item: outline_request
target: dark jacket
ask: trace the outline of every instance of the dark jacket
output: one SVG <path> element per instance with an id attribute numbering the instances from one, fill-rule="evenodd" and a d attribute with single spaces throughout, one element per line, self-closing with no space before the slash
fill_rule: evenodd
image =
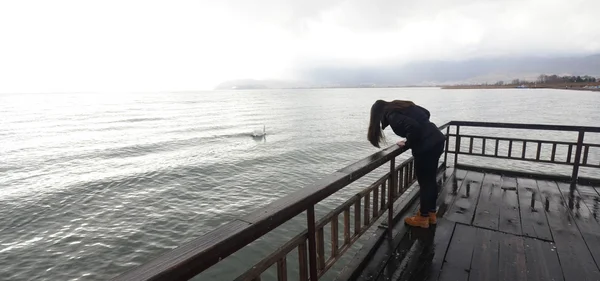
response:
<path id="1" fill-rule="evenodd" d="M 383 130 L 389 124 L 396 135 L 407 138 L 406 147 L 412 149 L 413 155 L 417 155 L 426 151 L 445 141 L 445 136 L 437 127 L 434 123 L 430 122 L 430 112 L 424 108 L 416 105 L 394 110 L 386 113 L 382 124 Z"/>

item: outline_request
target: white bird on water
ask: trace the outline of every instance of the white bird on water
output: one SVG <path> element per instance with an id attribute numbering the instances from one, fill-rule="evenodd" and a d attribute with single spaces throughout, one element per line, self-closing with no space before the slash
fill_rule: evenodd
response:
<path id="1" fill-rule="evenodd" d="M 257 129 L 258 130 L 254 130 L 254 132 L 252 134 L 253 137 L 262 137 L 266 136 L 266 127 L 267 126 L 263 125 L 263 129 L 262 131 Z"/>

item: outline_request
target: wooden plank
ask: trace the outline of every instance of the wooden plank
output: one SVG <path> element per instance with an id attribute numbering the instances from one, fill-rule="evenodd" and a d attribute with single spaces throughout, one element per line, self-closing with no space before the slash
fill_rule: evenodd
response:
<path id="1" fill-rule="evenodd" d="M 381 212 L 385 212 L 386 208 L 387 210 L 386 197 L 387 197 L 386 186 L 387 181 L 384 181 L 382 184 L 381 199 L 381 203 L 379 211 Z"/>
<path id="2" fill-rule="evenodd" d="M 343 213 L 344 221 L 344 245 L 348 245 L 350 242 L 350 211 L 348 207 L 347 209 L 345 209 Z"/>
<path id="3" fill-rule="evenodd" d="M 502 190 L 501 189 L 501 176 L 487 173 L 484 177 L 482 185 L 481 192 L 478 203 L 473 222 L 473 225 L 494 230 L 498 230 L 499 226 L 500 208 L 499 204 L 501 201 Z"/>
<path id="4" fill-rule="evenodd" d="M 600 220 L 600 196 L 597 191 L 594 187 L 582 185 L 578 185 L 577 189 L 581 197 L 581 201 L 585 204 L 590 212 L 591 217 L 592 217 L 598 221 Z"/>
<path id="5" fill-rule="evenodd" d="M 443 199 L 438 208 L 438 216 L 445 215 L 447 214 L 447 210 L 451 209 L 458 195 L 463 184 L 464 179 L 467 175 L 467 171 L 461 170 L 456 170 L 455 175 L 452 179 L 451 184 L 446 185 L 449 190 L 447 190 L 447 195 L 440 199 Z"/>
<path id="6" fill-rule="evenodd" d="M 299 280 L 302 281 L 308 281 L 308 261 L 307 244 L 305 240 L 304 242 L 299 245 L 298 248 L 299 273 Z"/>
<path id="7" fill-rule="evenodd" d="M 542 198 L 539 193 L 536 180 L 524 178 L 517 178 L 518 188 L 518 193 L 520 209 L 522 233 L 526 236 L 545 240 L 552 241 L 552 237 L 543 205 Z"/>
<path id="8" fill-rule="evenodd" d="M 499 139 L 496 139 L 495 146 L 495 156 L 498 156 L 499 146 Z"/>
<path id="9" fill-rule="evenodd" d="M 575 191 L 572 197 L 570 194 L 570 184 L 566 183 L 558 183 L 559 189 L 567 206 L 571 216 L 580 232 L 588 248 L 596 263 L 600 262 L 600 224 L 594 219 L 592 214 L 586 205 L 581 203 L 582 200 L 579 192 Z"/>
<path id="10" fill-rule="evenodd" d="M 364 225 L 366 226 L 370 224 L 371 215 L 370 198 L 370 192 L 369 192 L 365 194 L 364 201 Z"/>
<path id="11" fill-rule="evenodd" d="M 382 186 L 377 186 L 373 191 L 373 212 L 372 216 L 375 217 L 377 217 L 382 207 L 379 204 L 379 191 L 381 187 Z M 385 183 L 386 182 L 382 183 L 385 184 Z"/>
<path id="12" fill-rule="evenodd" d="M 549 225 L 553 236 L 564 275 L 566 281 L 593 280 L 600 280 L 600 272 L 594 261 L 582 236 L 574 224 L 572 224 L 573 220 L 569 213 L 566 202 L 563 200 L 557 185 L 555 182 L 538 180 L 538 187 L 544 199 L 543 200 L 548 202 L 547 209 L 547 216 Z"/>
<path id="13" fill-rule="evenodd" d="M 339 232 L 338 228 L 339 222 L 338 215 L 336 215 L 332 218 L 331 223 L 331 245 L 332 251 L 331 253 L 332 257 L 337 257 L 339 248 Z"/>
<path id="14" fill-rule="evenodd" d="M 564 280 L 562 269 L 558 257 L 555 247 L 552 243 L 525 237 L 523 239 L 525 247 L 525 252 L 527 264 L 527 280 L 532 281 L 545 281 L 547 280 L 560 281 Z"/>
<path id="15" fill-rule="evenodd" d="M 325 252 L 324 233 L 324 229 L 320 227 L 317 231 L 316 239 L 317 259 L 317 267 L 319 271 L 323 270 L 325 266 Z"/>
<path id="16" fill-rule="evenodd" d="M 360 232 L 362 227 L 361 222 L 361 202 L 360 198 L 355 202 L 354 207 L 354 235 L 352 236 L 358 235 Z"/>
<path id="17" fill-rule="evenodd" d="M 471 269 L 469 276 L 469 280 L 500 281 L 499 276 L 499 236 L 497 232 L 480 228 L 478 228 L 474 247 Z"/>
<path id="18" fill-rule="evenodd" d="M 464 270 L 463 268 L 459 268 L 451 265 L 445 265 L 442 269 L 442 270 L 440 274 L 439 281 L 467 281 L 469 277 L 469 275 L 468 271 Z"/>
<path id="19" fill-rule="evenodd" d="M 523 237 L 507 234 L 496 232 L 499 237 L 499 280 L 523 281 L 527 281 L 527 269 L 525 250 L 523 241 Z"/>
<path id="20" fill-rule="evenodd" d="M 433 281 L 438 280 L 444 261 L 445 256 L 451 240 L 455 227 L 455 223 L 444 218 L 440 218 L 434 228 L 434 238 L 432 248 L 433 246 L 433 255 L 430 266 L 428 271 L 430 274 L 426 280 Z"/>
<path id="21" fill-rule="evenodd" d="M 287 263 L 285 255 L 281 260 L 277 262 L 277 273 L 278 281 L 287 281 Z"/>
<path id="22" fill-rule="evenodd" d="M 445 216 L 449 220 L 470 225 L 473 219 L 478 201 L 484 174 L 476 172 L 468 172 L 464 178 L 461 190 L 456 196 L 456 200 Z"/>
<path id="23" fill-rule="evenodd" d="M 502 202 L 500 206 L 499 230 L 503 232 L 521 235 L 522 231 L 519 210 L 519 206 L 517 190 L 517 182 L 515 178 L 503 176 L 502 179 Z"/>
<path id="24" fill-rule="evenodd" d="M 474 244 L 473 242 L 476 238 L 477 228 L 460 224 L 456 224 L 455 230 L 446 255 L 444 267 L 449 266 L 461 269 L 466 272 L 470 271 L 471 260 L 473 252 Z"/>
<path id="25" fill-rule="evenodd" d="M 485 138 L 482 138 L 482 151 L 481 155 L 485 155 L 486 153 L 485 147 L 486 145 L 487 138 L 483 137 Z"/>

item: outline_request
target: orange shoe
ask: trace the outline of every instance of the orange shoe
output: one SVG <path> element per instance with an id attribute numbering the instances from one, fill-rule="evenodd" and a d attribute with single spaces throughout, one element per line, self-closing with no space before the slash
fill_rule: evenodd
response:
<path id="1" fill-rule="evenodd" d="M 429 224 L 436 224 L 437 222 L 437 213 L 435 212 L 429 212 L 429 217 L 428 215 L 429 220 Z M 419 216 L 421 215 L 420 211 L 417 211 L 417 215 Z"/>
<path id="2" fill-rule="evenodd" d="M 411 217 L 406 218 L 405 221 L 406 224 L 414 227 L 429 228 L 429 217 L 425 217 L 418 214 L 416 215 Z"/>

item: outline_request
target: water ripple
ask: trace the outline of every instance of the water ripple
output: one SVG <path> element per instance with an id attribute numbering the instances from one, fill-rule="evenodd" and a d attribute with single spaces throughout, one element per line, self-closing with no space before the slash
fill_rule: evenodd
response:
<path id="1" fill-rule="evenodd" d="M 0 135 L 3 141 L 0 151 L 0 280 L 106 280 L 221 225 L 234 218 L 252 211 L 376 151 L 364 140 L 370 105 L 376 99 L 412 99 L 430 109 L 434 121 L 440 124 L 452 119 L 467 119 L 507 122 L 552 123 L 595 125 L 600 115 L 594 105 L 600 102 L 600 95 L 565 91 L 448 91 L 425 89 L 349 89 L 343 90 L 232 91 L 197 93 L 90 95 L 55 94 L 29 96 L 26 103 L 17 95 L 0 95 Z M 200 276 L 200 280 L 229 280 L 304 228 L 302 217 L 291 221 Z M 387 171 L 384 167 L 342 190 L 317 206 L 317 214 L 322 215 Z M 252 139 L 249 132 L 267 126 L 268 136 L 264 139 Z M 525 170 L 547 169 L 547 167 L 524 164 L 518 167 Z M 391 132 L 386 133 L 391 144 L 396 139 Z M 590 136 L 590 140 L 600 140 L 598 136 Z M 597 154 L 589 159 L 600 159 Z"/>

